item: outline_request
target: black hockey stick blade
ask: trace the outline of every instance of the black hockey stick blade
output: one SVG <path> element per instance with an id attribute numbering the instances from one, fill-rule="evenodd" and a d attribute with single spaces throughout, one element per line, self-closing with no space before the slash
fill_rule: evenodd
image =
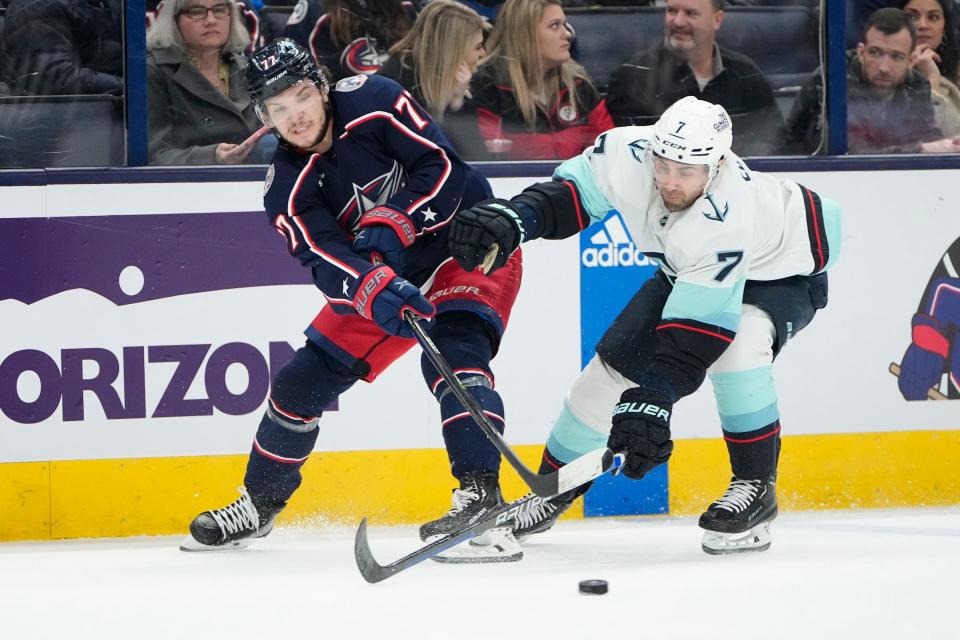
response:
<path id="1" fill-rule="evenodd" d="M 367 582 L 374 584 L 382 581 L 441 553 L 452 547 L 478 536 L 488 530 L 496 527 L 505 526 L 521 517 L 525 511 L 535 507 L 546 500 L 534 494 L 528 494 L 516 500 L 490 512 L 489 516 L 466 528 L 438 539 L 397 560 L 386 565 L 379 564 L 374 557 L 369 546 L 366 517 L 361 522 L 355 537 L 355 558 L 361 574 Z M 623 454 L 615 455 L 611 454 L 609 464 L 589 477 L 582 476 L 581 485 L 613 469 L 619 468 L 623 462 Z"/>
<path id="2" fill-rule="evenodd" d="M 570 464 L 550 474 L 540 475 L 534 472 L 525 465 L 489 420 L 475 399 L 464 387 L 420 323 L 419 317 L 407 309 L 404 313 L 404 319 L 408 323 L 427 357 L 436 368 L 455 396 L 467 410 L 487 437 L 533 492 L 543 498 L 550 498 L 583 483 L 582 477 L 596 477 L 589 475 L 607 469 L 612 464 L 613 453 L 606 449 L 600 449 L 589 453 Z"/>
<path id="3" fill-rule="evenodd" d="M 443 552 L 450 548 L 477 536 L 494 526 L 496 522 L 496 516 L 493 516 L 457 533 L 448 535 L 441 538 L 388 565 L 381 565 L 375 559 L 369 546 L 367 531 L 367 518 L 362 520 L 356 533 L 355 540 L 355 557 L 360 573 L 367 582 L 373 584 L 380 582 L 402 571 Z"/>

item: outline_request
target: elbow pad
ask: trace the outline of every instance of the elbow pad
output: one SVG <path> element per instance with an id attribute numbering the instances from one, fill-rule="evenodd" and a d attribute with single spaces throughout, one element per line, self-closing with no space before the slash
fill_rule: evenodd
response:
<path id="1" fill-rule="evenodd" d="M 528 228 L 527 238 L 563 239 L 577 234 L 589 225 L 591 219 L 583 207 L 580 196 L 573 182 L 565 180 L 555 180 L 548 182 L 539 183 L 527 188 L 520 194 L 511 199 L 513 203 L 530 209 L 535 213 L 537 221 L 536 230 Z"/>

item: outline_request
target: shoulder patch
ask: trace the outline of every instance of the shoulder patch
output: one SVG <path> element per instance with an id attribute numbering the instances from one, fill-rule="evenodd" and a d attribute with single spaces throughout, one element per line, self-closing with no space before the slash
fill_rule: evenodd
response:
<path id="1" fill-rule="evenodd" d="M 350 77 L 344 78 L 337 82 L 334 88 L 335 91 L 344 92 L 351 92 L 361 87 L 367 80 L 367 75 L 356 75 Z"/>
<path id="2" fill-rule="evenodd" d="M 298 0 L 287 22 L 287 25 L 292 25 L 299 24 L 306 17 L 308 10 L 308 0 Z"/>
<path id="3" fill-rule="evenodd" d="M 264 195 L 268 192 L 272 184 L 275 174 L 275 168 L 273 163 L 268 167 L 265 178 L 263 191 Z"/>

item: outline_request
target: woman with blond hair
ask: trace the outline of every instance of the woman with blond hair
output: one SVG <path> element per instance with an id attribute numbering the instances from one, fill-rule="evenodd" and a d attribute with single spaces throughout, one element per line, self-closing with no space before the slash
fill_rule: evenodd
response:
<path id="1" fill-rule="evenodd" d="M 471 86 L 478 113 L 480 129 L 489 149 L 513 160 L 566 159 L 579 153 L 593 142 L 597 135 L 614 126 L 605 104 L 584 70 L 570 55 L 571 33 L 559 0 L 507 0 L 501 9 L 487 45 L 490 55 L 474 77 Z"/>
<path id="2" fill-rule="evenodd" d="M 487 158 L 469 90 L 471 80 L 485 54 L 484 36 L 490 24 L 472 9 L 454 0 L 432 0 L 421 12 L 409 33 L 390 50 L 390 58 L 378 73 L 394 80 L 408 90 L 442 128 L 461 157 L 467 160 L 482 160 Z"/>
<path id="3" fill-rule="evenodd" d="M 242 22 L 236 0 L 167 0 L 161 4 L 155 21 L 147 34 L 148 123 L 149 153 L 152 164 L 173 165 L 237 164 L 255 160 L 251 156 L 259 138 L 270 130 L 261 127 L 247 93 L 244 51 L 251 39 Z M 255 159 L 264 163 L 268 158 L 270 138 L 266 138 Z"/>

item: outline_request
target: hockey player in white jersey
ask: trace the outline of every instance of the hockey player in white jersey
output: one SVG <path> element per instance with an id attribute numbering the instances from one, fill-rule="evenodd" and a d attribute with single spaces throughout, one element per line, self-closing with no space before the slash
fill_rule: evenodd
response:
<path id="1" fill-rule="evenodd" d="M 638 248 L 660 265 L 655 275 L 643 285 L 601 338 L 595 355 L 572 385 L 544 450 L 541 472 L 552 471 L 586 452 L 604 446 L 627 453 L 623 473 L 636 480 L 669 459 L 673 448 L 670 427 L 674 404 L 697 389 L 709 374 L 733 471 L 729 488 L 700 516 L 704 551 L 713 554 L 765 550 L 771 545 L 770 524 L 777 514 L 776 483 L 780 441 L 780 418 L 772 373 L 775 356 L 827 303 L 827 271 L 841 248 L 838 205 L 796 183 L 753 172 L 731 150 L 731 121 L 723 107 L 687 96 L 671 106 L 654 126 L 614 128 L 599 136 L 590 148 L 559 166 L 550 182 L 535 184 L 510 200 L 490 199 L 456 214 L 449 237 L 452 254 L 466 270 L 482 267 L 489 273 L 503 265 L 519 243 L 534 238 L 566 238 L 603 219 L 613 209 L 619 210 Z M 560 495 L 514 529 L 518 536 L 545 531 L 582 491 Z"/>

